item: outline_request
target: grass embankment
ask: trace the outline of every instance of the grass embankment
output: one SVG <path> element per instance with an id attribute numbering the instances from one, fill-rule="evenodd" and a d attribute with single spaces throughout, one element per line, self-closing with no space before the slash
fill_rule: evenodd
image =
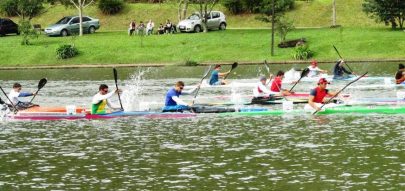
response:
<path id="1" fill-rule="evenodd" d="M 169 19 L 176 23 L 178 22 L 177 13 L 177 4 L 166 3 L 162 4 L 139 4 L 127 4 L 122 12 L 116 15 L 108 16 L 102 14 L 95 5 L 89 7 L 84 10 L 84 14 L 100 19 L 101 25 L 101 31 L 122 30 L 127 30 L 130 20 L 135 19 L 137 22 L 142 21 L 146 22 L 147 20 L 151 19 L 157 24 Z M 303 1 L 296 1 L 294 9 L 286 13 L 287 17 L 293 19 L 296 27 L 327 27 L 331 25 L 332 9 L 331 0 L 313 0 L 309 2 Z M 347 27 L 370 27 L 383 26 L 385 25 L 375 23 L 372 19 L 368 18 L 362 10 L 362 5 L 363 0 L 342 0 L 337 2 L 337 24 Z M 269 28 L 270 24 L 255 20 L 256 14 L 232 15 L 221 5 L 217 5 L 214 10 L 221 10 L 226 14 L 229 28 Z M 34 18 L 31 22 L 41 24 L 43 28 L 55 22 L 64 16 L 73 15 L 77 15 L 76 9 L 72 8 L 66 9 L 64 6 L 58 5 L 49 9 L 46 13 Z M 191 5 L 188 12 L 189 14 L 197 10 L 197 6 Z M 17 21 L 18 17 L 13 19 Z"/>
<path id="2" fill-rule="evenodd" d="M 206 33 L 144 36 L 143 41 L 143 47 L 141 47 L 141 37 L 137 36 L 130 37 L 124 32 L 98 32 L 94 34 L 75 38 L 74 42 L 80 53 L 79 57 L 63 60 L 56 59 L 56 49 L 62 44 L 72 43 L 72 37 L 65 38 L 40 36 L 39 39 L 33 40 L 33 46 L 20 46 L 21 37 L 16 36 L 9 36 L 1 39 L 0 54 L 0 66 L 4 67 L 9 66 L 61 65 L 80 64 L 120 64 L 129 63 L 133 64 L 142 63 L 168 63 L 183 64 L 187 59 L 199 62 L 224 62 L 245 61 L 250 62 L 255 61 L 260 62 L 266 59 L 272 61 L 280 61 L 291 60 L 292 49 L 282 49 L 276 48 L 276 57 L 270 57 L 270 30 L 225 30 Z M 287 36 L 291 39 L 305 37 L 309 43 L 310 49 L 315 52 L 315 58 L 322 61 L 333 61 L 338 57 L 333 49 L 332 44 L 336 45 L 344 57 L 349 60 L 390 59 L 404 59 L 405 45 L 405 36 L 403 32 L 380 28 L 367 29 L 351 28 L 340 28 L 334 29 L 324 28 L 322 29 L 297 29 Z"/>

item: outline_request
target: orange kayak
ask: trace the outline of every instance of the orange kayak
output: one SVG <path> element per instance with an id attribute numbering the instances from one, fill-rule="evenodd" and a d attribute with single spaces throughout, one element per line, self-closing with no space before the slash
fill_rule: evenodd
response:
<path id="1" fill-rule="evenodd" d="M 20 112 L 57 112 L 66 113 L 67 111 L 66 107 L 46 107 L 37 106 L 33 107 L 26 109 Z M 88 110 L 86 108 L 80 107 L 76 107 L 76 113 L 84 113 Z"/>

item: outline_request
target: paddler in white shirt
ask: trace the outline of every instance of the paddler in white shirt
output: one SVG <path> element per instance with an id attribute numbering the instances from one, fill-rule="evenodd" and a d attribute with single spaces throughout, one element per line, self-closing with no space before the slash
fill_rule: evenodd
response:
<path id="1" fill-rule="evenodd" d="M 259 102 L 272 100 L 273 96 L 279 92 L 273 92 L 270 90 L 269 89 L 266 84 L 267 84 L 267 79 L 265 76 L 261 76 L 259 77 L 259 81 L 257 84 L 253 89 L 253 94 L 254 96 L 252 100 L 252 103 L 257 103 Z M 270 75 L 270 80 L 272 77 L 272 75 Z"/>
<path id="2" fill-rule="evenodd" d="M 112 109 L 116 110 L 121 109 L 121 107 L 117 105 L 112 104 L 108 99 L 114 95 L 115 94 L 122 91 L 120 89 L 116 89 L 116 90 L 109 93 L 108 92 L 108 86 L 105 84 L 101 84 L 99 87 L 99 92 L 95 95 L 93 96 L 92 103 L 91 114 L 104 114 L 107 112 L 106 107 L 107 106 Z"/>
<path id="3" fill-rule="evenodd" d="M 325 70 L 320 69 L 318 66 L 318 64 L 316 60 L 314 60 L 312 61 L 310 66 L 308 66 L 309 72 L 307 76 L 310 77 L 316 77 L 320 75 L 321 74 L 327 74 L 327 71 Z"/>

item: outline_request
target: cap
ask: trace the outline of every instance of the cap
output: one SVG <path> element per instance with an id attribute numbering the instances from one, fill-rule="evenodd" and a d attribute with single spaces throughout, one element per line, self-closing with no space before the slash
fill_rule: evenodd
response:
<path id="1" fill-rule="evenodd" d="M 261 81 L 267 80 L 268 79 L 264 76 L 260 76 L 259 79 Z"/>
<path id="2" fill-rule="evenodd" d="M 311 63 L 311 65 L 317 65 L 318 64 L 316 60 L 313 60 Z"/>
<path id="3" fill-rule="evenodd" d="M 320 78 L 318 82 L 318 86 L 320 84 L 324 84 L 325 83 L 330 84 L 330 82 L 329 82 L 324 78 Z"/>
<path id="4" fill-rule="evenodd" d="M 404 69 L 405 67 L 403 64 L 399 64 L 399 69 Z"/>

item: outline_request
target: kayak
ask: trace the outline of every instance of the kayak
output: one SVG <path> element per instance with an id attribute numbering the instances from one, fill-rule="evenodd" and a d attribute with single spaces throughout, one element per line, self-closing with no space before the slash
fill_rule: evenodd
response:
<path id="1" fill-rule="evenodd" d="M 336 106 L 338 107 L 327 108 L 323 110 L 318 112 L 317 115 L 336 114 L 368 114 L 372 113 L 387 114 L 405 114 L 405 107 L 376 106 Z M 301 115 L 304 113 L 310 114 L 312 113 L 302 109 L 298 109 L 300 110 L 283 111 L 285 110 L 275 110 L 259 111 L 241 112 L 233 113 L 233 115 L 255 116 L 258 115 L 282 115 L 286 114 L 293 115 Z"/>

